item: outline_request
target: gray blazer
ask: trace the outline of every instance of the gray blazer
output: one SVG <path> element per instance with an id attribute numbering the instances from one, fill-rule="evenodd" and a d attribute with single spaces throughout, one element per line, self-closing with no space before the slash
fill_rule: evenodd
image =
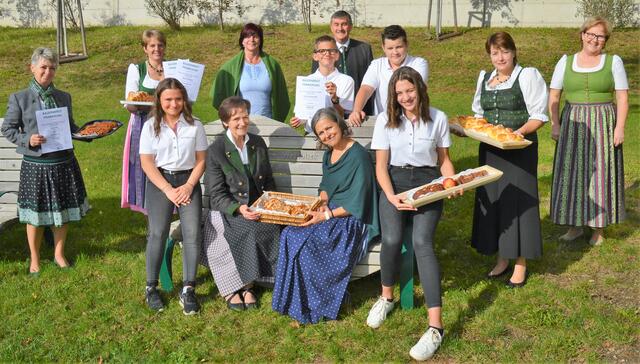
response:
<path id="1" fill-rule="evenodd" d="M 42 155 L 40 146 L 34 147 L 30 146 L 29 142 L 31 135 L 39 133 L 36 120 L 35 112 L 42 109 L 41 100 L 38 93 L 28 88 L 10 95 L 7 107 L 7 111 L 1 129 L 2 134 L 10 141 L 17 145 L 16 152 L 28 156 L 40 156 Z M 74 134 L 79 128 L 74 122 L 71 104 L 71 97 L 68 93 L 55 89 L 53 95 L 58 107 L 62 107 L 66 106 L 68 109 L 70 130 Z"/>

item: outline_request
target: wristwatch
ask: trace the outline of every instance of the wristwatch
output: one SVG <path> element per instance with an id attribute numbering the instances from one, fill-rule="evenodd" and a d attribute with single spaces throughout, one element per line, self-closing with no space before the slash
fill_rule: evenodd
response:
<path id="1" fill-rule="evenodd" d="M 340 99 L 338 99 L 340 98 L 336 96 L 334 100 L 333 97 L 331 100 L 332 104 L 336 105 L 339 104 Z"/>

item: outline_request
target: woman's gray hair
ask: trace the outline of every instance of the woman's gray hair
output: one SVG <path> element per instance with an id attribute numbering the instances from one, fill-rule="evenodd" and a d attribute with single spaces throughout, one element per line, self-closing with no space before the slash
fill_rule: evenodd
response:
<path id="1" fill-rule="evenodd" d="M 342 136 L 345 137 L 350 135 L 351 131 L 348 126 L 343 117 L 339 115 L 337 111 L 332 107 L 328 107 L 320 109 L 316 112 L 312 118 L 311 123 L 311 127 L 317 138 L 318 136 L 315 127 L 320 120 L 328 119 L 338 124 L 339 127 L 342 132 Z"/>
<path id="2" fill-rule="evenodd" d="M 36 65 L 42 58 L 52 63 L 56 68 L 59 64 L 58 54 L 50 48 L 44 47 L 39 47 L 34 50 L 31 59 L 31 64 Z"/>

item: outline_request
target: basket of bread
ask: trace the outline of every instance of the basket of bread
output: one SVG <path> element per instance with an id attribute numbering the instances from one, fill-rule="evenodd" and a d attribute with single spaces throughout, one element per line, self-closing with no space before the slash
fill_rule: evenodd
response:
<path id="1" fill-rule="evenodd" d="M 269 191 L 265 191 L 261 197 L 254 202 L 250 208 L 251 210 L 260 214 L 259 222 L 284 225 L 299 226 L 308 221 L 311 217 L 310 212 L 317 209 L 321 204 L 320 198 L 316 197 Z"/>
<path id="2" fill-rule="evenodd" d="M 449 120 L 450 129 L 457 132 L 468 136 L 479 141 L 486 143 L 501 149 L 522 149 L 532 144 L 532 141 L 526 139 L 520 134 L 513 131 L 513 130 L 502 125 L 496 125 L 489 123 L 485 118 L 478 118 L 471 116 L 459 116 L 456 118 Z"/>
<path id="3" fill-rule="evenodd" d="M 465 191 L 493 182 L 501 178 L 504 172 L 487 165 L 475 168 L 466 170 L 449 177 L 440 177 L 426 184 L 410 190 L 400 193 L 399 196 L 403 201 L 415 207 L 419 207 L 448 197 L 462 190 Z"/>
<path id="4" fill-rule="evenodd" d="M 120 101 L 122 105 L 123 104 L 137 105 L 146 106 L 152 106 L 154 101 L 154 95 L 143 91 L 138 91 L 136 92 L 132 91 L 127 94 L 127 99 Z"/>
<path id="5" fill-rule="evenodd" d="M 112 134 L 123 125 L 120 121 L 114 120 L 94 120 L 89 122 L 88 122 L 78 129 L 78 131 L 72 135 L 74 139 L 81 140 L 85 140 L 101 138 Z"/>

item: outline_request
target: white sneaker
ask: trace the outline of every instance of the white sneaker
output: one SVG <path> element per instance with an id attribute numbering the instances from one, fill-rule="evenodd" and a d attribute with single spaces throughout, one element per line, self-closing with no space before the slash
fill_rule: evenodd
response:
<path id="1" fill-rule="evenodd" d="M 438 330 L 430 326 L 428 329 L 419 340 L 411 349 L 409 354 L 414 360 L 419 361 L 424 361 L 432 357 L 436 351 L 437 351 L 441 344 L 443 337 Z"/>
<path id="2" fill-rule="evenodd" d="M 367 325 L 372 328 L 376 329 L 381 326 L 381 325 L 386 318 L 387 314 L 393 310 L 394 306 L 394 302 L 389 302 L 385 297 L 380 297 L 376 303 L 373 306 L 368 315 L 367 320 Z"/>

